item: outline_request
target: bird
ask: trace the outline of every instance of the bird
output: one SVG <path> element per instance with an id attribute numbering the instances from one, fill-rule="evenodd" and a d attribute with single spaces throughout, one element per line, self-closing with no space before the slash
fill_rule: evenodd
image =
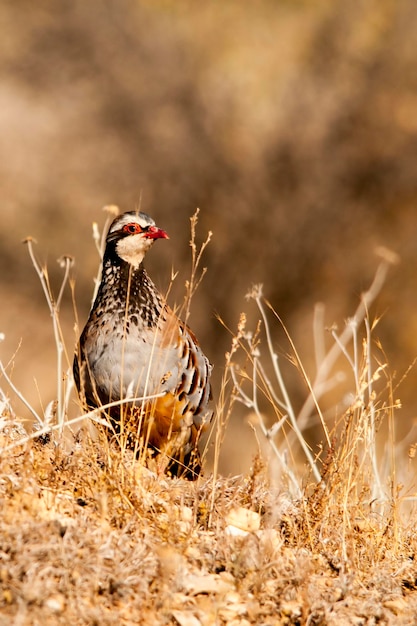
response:
<path id="1" fill-rule="evenodd" d="M 102 263 L 100 284 L 87 321 L 76 348 L 73 364 L 74 380 L 83 408 L 88 411 L 114 403 L 105 409 L 110 427 L 107 431 L 109 437 L 134 450 L 151 450 L 150 457 L 160 459 L 161 472 L 191 480 L 196 479 L 201 472 L 201 460 L 198 445 L 200 436 L 212 419 L 211 365 L 190 328 L 171 309 L 145 270 L 143 262 L 145 256 L 157 239 L 169 239 L 167 233 L 156 225 L 155 221 L 147 214 L 139 211 L 128 211 L 115 218 L 108 229 Z"/>

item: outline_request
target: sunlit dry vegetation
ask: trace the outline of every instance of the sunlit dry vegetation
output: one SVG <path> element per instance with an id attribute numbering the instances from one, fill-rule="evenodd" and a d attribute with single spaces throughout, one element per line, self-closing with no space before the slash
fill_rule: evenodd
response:
<path id="1" fill-rule="evenodd" d="M 417 6 L 413 0 L 346 3 L 261 0 L 257 3 L 124 0 L 99 5 L 78 0 L 54 8 L 45 0 L 33 4 L 26 1 L 0 4 L 2 33 L 0 106 L 2 204 L 0 310 L 0 624 L 129 624 L 223 625 L 414 624 L 417 607 L 415 516 L 416 481 L 415 362 L 417 347 L 415 288 L 416 114 L 415 30 Z M 147 261 L 158 286 L 189 321 L 214 366 L 215 419 L 203 443 L 204 474 L 195 484 L 155 474 L 144 460 L 108 446 L 103 414 L 82 415 L 73 394 L 71 364 L 75 341 L 89 311 L 105 226 L 100 206 L 116 202 L 124 212 L 140 206 L 170 234 L 170 242 L 153 250 Z M 190 238 L 189 217 L 200 207 L 198 228 Z"/>
<path id="2" fill-rule="evenodd" d="M 320 321 L 315 321 L 316 375 L 311 379 L 288 332 L 288 354 L 278 356 L 272 336 L 275 326 L 284 324 L 256 285 L 247 296 L 257 306 L 259 321 L 251 330 L 244 312 L 231 336 L 213 426 L 205 443 L 205 450 L 214 449 L 212 464 L 195 483 L 156 474 L 145 453 L 136 458 L 130 450 L 111 447 L 104 431 L 110 427 L 104 410 L 69 418 L 72 385 L 70 355 L 60 325 L 60 304 L 70 276 L 70 260 L 62 261 L 63 277 L 56 299 L 50 286 L 47 267 L 38 263 L 31 239 L 27 240 L 28 250 L 50 309 L 57 356 L 56 398 L 39 414 L 22 395 L 11 379 L 11 364 L 0 364 L 4 385 L 1 389 L 0 489 L 2 553 L 0 614 L 7 623 L 148 624 L 290 624 L 411 623 L 417 609 L 415 590 L 417 578 L 413 524 L 415 484 L 406 463 L 414 454 L 396 441 L 395 422 L 401 408 L 382 347 L 374 335 L 379 319 L 372 319 L 370 312 L 396 256 L 384 249 L 373 281 L 342 331 L 327 329 L 332 344 L 327 348 Z M 247 474 L 226 478 L 218 470 L 230 417 L 241 402 L 259 446 Z M 197 214 L 191 220 L 192 271 L 186 285 L 185 309 L 189 312 L 194 292 L 206 270 L 198 268 L 208 241 L 196 248 Z M 295 407 L 281 360 L 284 356 L 305 385 L 305 402 L 299 410 Z M 343 381 L 351 393 L 325 414 L 320 401 Z M 35 422 L 27 433 L 9 398 L 14 392 L 29 409 Z M 322 434 L 319 443 L 308 442 L 308 425 L 316 419 Z M 338 369 L 340 359 L 347 361 L 348 368 Z M 92 232 L 101 241 L 96 225 Z"/>

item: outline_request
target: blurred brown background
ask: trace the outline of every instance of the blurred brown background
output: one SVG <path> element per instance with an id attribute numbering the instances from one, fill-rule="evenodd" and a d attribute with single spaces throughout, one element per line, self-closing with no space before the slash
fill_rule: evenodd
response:
<path id="1" fill-rule="evenodd" d="M 316 301 L 326 302 L 326 323 L 343 326 L 343 320 L 355 310 L 362 290 L 368 287 L 377 265 L 374 248 L 383 243 L 401 256 L 372 312 L 385 314 L 377 331 L 398 381 L 417 354 L 416 302 L 414 274 L 417 263 L 416 227 L 417 175 L 417 5 L 415 0 L 384 0 L 349 3 L 271 0 L 210 2 L 125 0 L 96 2 L 70 1 L 6 2 L 0 4 L 1 43 L 0 60 L 1 309 L 0 330 L 6 334 L 0 353 L 6 363 L 23 339 L 12 372 L 16 384 L 36 406 L 47 404 L 54 394 L 55 352 L 48 310 L 21 239 L 30 234 L 38 240 L 37 255 L 47 261 L 53 285 L 58 289 L 60 272 L 56 260 L 63 252 L 75 256 L 76 294 L 81 323 L 87 316 L 98 261 L 91 237 L 91 222 L 105 223 L 100 207 L 114 203 L 124 210 L 142 207 L 172 236 L 169 242 L 157 243 L 146 262 L 157 285 L 167 287 L 172 266 L 181 272 L 172 296 L 180 302 L 190 263 L 189 218 L 200 206 L 199 239 L 212 229 L 214 235 L 203 262 L 210 269 L 193 303 L 191 324 L 216 369 L 217 385 L 230 339 L 214 316 L 216 312 L 234 328 L 241 310 L 256 313 L 243 297 L 253 283 L 263 282 L 265 293 L 285 322 L 307 365 L 312 359 L 312 312 Z M 240 471 L 250 459 L 254 436 L 237 411 L 223 460 L 223 472 Z M 398 391 L 404 405 L 398 426 L 403 434 L 411 428 L 417 408 L 413 369 Z M 62 311 L 70 349 L 75 341 L 69 292 Z M 277 349 L 288 350 L 277 329 Z M 236 426 L 240 444 L 236 452 Z"/>

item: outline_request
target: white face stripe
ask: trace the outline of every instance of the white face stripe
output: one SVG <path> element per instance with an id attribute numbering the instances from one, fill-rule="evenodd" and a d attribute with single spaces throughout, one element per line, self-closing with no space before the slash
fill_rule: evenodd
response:
<path id="1" fill-rule="evenodd" d="M 143 228 L 149 226 L 155 226 L 155 222 L 151 217 L 144 213 L 138 212 L 128 212 L 123 214 L 114 221 L 109 230 L 109 234 L 112 234 L 120 230 L 125 226 L 130 223 L 135 223 L 139 224 Z"/>

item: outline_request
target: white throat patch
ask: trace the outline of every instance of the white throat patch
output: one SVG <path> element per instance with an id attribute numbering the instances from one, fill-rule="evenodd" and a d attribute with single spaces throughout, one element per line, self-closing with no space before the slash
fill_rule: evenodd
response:
<path id="1" fill-rule="evenodd" d="M 136 269 L 138 268 L 146 253 L 153 244 L 153 240 L 144 238 L 142 235 L 131 235 L 118 241 L 116 245 L 116 251 L 120 258 L 132 265 Z"/>

